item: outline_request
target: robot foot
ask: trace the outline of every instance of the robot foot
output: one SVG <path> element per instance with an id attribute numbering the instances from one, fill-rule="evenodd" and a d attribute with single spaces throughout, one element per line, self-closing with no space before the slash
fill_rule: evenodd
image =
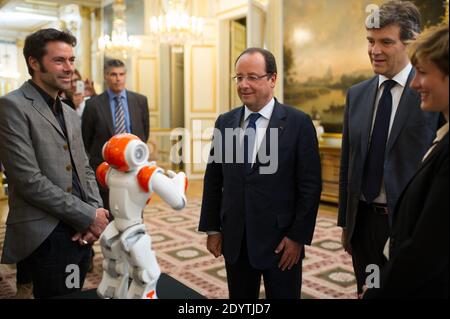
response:
<path id="1" fill-rule="evenodd" d="M 98 287 L 97 288 L 97 295 L 101 298 L 105 299 L 109 299 L 114 297 L 115 288 L 111 286 L 107 285 L 105 280 L 102 280 Z"/>
<path id="2" fill-rule="evenodd" d="M 127 298 L 127 290 L 128 276 L 123 276 L 116 278 L 112 278 L 108 275 L 104 273 L 101 281 L 97 289 L 97 295 L 102 298 L 109 299 L 107 298 L 123 299 Z"/>
<path id="3" fill-rule="evenodd" d="M 142 285 L 135 280 L 134 279 L 130 286 L 127 297 L 129 299 L 158 299 L 156 292 L 156 286 L 157 280 L 151 283 Z"/>

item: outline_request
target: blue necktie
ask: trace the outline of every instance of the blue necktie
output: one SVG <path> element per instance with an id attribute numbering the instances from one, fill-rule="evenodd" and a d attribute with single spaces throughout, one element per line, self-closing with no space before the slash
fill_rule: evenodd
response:
<path id="1" fill-rule="evenodd" d="M 120 95 L 114 97 L 115 103 L 116 101 L 115 110 L 115 134 L 126 133 L 125 121 L 125 117 L 124 113 L 122 100 Z"/>
<path id="2" fill-rule="evenodd" d="M 249 122 L 247 127 L 245 131 L 244 140 L 244 160 L 245 170 L 246 174 L 250 174 L 251 170 L 253 153 L 255 143 L 256 131 L 256 122 L 259 118 L 262 115 L 258 113 L 252 113 L 249 117 Z"/>
<path id="3" fill-rule="evenodd" d="M 383 83 L 384 89 L 378 105 L 375 122 L 373 127 L 370 145 L 366 160 L 362 191 L 366 201 L 371 204 L 379 194 L 383 176 L 385 152 L 389 129 L 390 120 L 392 108 L 392 98 L 391 89 L 398 83 L 393 80 L 388 80 Z"/>

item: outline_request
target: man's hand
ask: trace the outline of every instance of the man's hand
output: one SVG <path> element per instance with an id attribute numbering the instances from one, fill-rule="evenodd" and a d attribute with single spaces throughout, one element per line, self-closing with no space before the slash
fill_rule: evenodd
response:
<path id="1" fill-rule="evenodd" d="M 222 255 L 222 237 L 221 233 L 216 233 L 218 234 L 208 235 L 207 240 L 207 247 L 208 251 L 212 253 L 216 258 Z"/>
<path id="2" fill-rule="evenodd" d="M 346 236 L 348 236 L 347 232 L 345 228 L 342 229 L 341 239 L 341 243 L 345 251 L 351 255 L 352 255 L 352 249 L 350 244 L 347 239 L 348 237 Z"/>
<path id="3" fill-rule="evenodd" d="M 278 266 L 283 271 L 287 269 L 290 270 L 293 266 L 299 262 L 300 256 L 304 246 L 286 237 L 284 237 L 274 252 L 277 254 L 283 251 L 283 253 Z"/>
<path id="4" fill-rule="evenodd" d="M 363 299 L 364 296 L 368 289 L 368 288 L 365 284 L 362 289 L 363 290 L 361 294 L 358 294 L 358 299 Z"/>
<path id="5" fill-rule="evenodd" d="M 98 208 L 96 211 L 96 216 L 93 222 L 85 232 L 83 233 L 78 232 L 72 237 L 72 241 L 77 241 L 81 245 L 93 244 L 97 240 L 98 240 L 101 234 L 106 227 L 109 222 L 108 218 L 109 216 L 109 212 L 103 208 Z"/>
<path id="6" fill-rule="evenodd" d="M 83 234 L 78 232 L 72 237 L 72 241 L 78 241 L 78 243 L 82 246 L 89 244 L 93 244 L 97 239 L 98 241 L 98 237 L 94 236 L 90 231 L 88 231 Z"/>
<path id="7" fill-rule="evenodd" d="M 108 218 L 109 216 L 109 212 L 103 208 L 98 208 L 96 211 L 96 216 L 94 221 L 89 227 L 87 231 L 87 232 L 91 232 L 96 238 L 99 238 L 101 234 L 108 224 L 109 222 Z"/>

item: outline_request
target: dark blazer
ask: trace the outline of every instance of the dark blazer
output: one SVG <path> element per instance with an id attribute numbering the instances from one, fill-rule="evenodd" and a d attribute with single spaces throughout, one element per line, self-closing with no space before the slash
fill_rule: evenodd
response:
<path id="1" fill-rule="evenodd" d="M 388 262 L 382 270 L 380 289 L 369 289 L 364 298 L 448 298 L 449 292 L 449 187 L 449 137 L 448 132 L 430 154 L 420 168 L 401 196 L 395 213 L 393 230 L 391 235 L 390 258 Z"/>
<path id="2" fill-rule="evenodd" d="M 84 144 L 89 157 L 91 167 L 95 170 L 103 162 L 102 153 L 103 146 L 114 134 L 114 127 L 112 117 L 111 109 L 107 92 L 106 91 L 101 94 L 88 99 L 82 117 L 82 132 Z M 146 143 L 149 136 L 149 113 L 147 99 L 145 96 L 127 90 L 127 100 L 131 126 L 131 133 L 137 136 Z"/>
<path id="3" fill-rule="evenodd" d="M 203 199 L 199 227 L 199 231 L 221 231 L 223 254 L 228 263 L 233 264 L 238 258 L 242 240 L 247 240 L 248 254 L 250 262 L 254 268 L 263 269 L 275 267 L 280 258 L 273 252 L 284 236 L 302 244 L 311 244 L 321 192 L 321 168 L 315 129 L 310 118 L 300 111 L 275 101 L 274 108 L 265 137 L 261 145 L 266 145 L 267 152 L 260 147 L 252 173 L 247 176 L 244 172 L 244 164 L 236 162 L 236 152 L 225 143 L 225 130 L 229 128 L 236 129 L 240 128 L 244 113 L 244 107 L 240 107 L 222 115 L 217 119 L 215 127 L 222 135 L 214 137 L 211 155 L 220 160 L 208 163 L 205 173 Z M 261 174 L 260 169 L 265 168 L 271 163 L 262 163 L 263 153 L 274 155 L 278 152 L 278 167 L 274 174 Z M 270 139 L 274 135 L 270 128 L 278 129 L 277 149 L 271 148 Z M 229 155 L 234 153 L 234 160 L 231 164 L 224 162 Z M 239 147 L 239 139 L 235 136 L 234 143 Z M 244 239 L 244 228 L 246 235 Z"/>
<path id="4" fill-rule="evenodd" d="M 20 88 L 0 98 L 0 160 L 4 165 L 8 179 L 9 189 L 9 210 L 1 263 L 16 263 L 28 256 L 47 238 L 61 220 L 79 232 L 83 232 L 95 221 L 96 209 L 102 205 L 94 173 L 89 164 L 81 137 L 80 118 L 71 108 L 63 103 L 62 107 L 67 133 L 67 140 L 56 118 L 38 91 L 26 81 Z M 71 154 L 80 182 L 83 200 L 71 194 L 72 182 L 72 170 L 67 168 L 71 163 Z"/>
<path id="5" fill-rule="evenodd" d="M 404 188 L 418 168 L 425 153 L 429 148 L 434 138 L 438 127 L 439 113 L 423 112 L 420 108 L 420 94 L 408 86 L 415 73 L 413 69 L 409 76 L 400 101 L 392 128 L 387 142 L 384 167 L 384 179 L 389 217 L 389 221 L 392 222 L 392 213 L 400 195 Z M 347 229 L 347 239 L 349 243 L 353 234 L 361 191 L 365 162 L 369 147 L 369 140 L 372 123 L 375 101 L 378 88 L 378 76 L 350 87 L 347 93 L 342 142 L 342 150 L 340 168 L 339 191 L 339 202 L 338 225 Z"/>

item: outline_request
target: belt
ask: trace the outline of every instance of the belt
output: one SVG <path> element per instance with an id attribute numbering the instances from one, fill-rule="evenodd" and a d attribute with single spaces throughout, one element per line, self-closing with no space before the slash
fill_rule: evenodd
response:
<path id="1" fill-rule="evenodd" d="M 370 210 L 381 215 L 388 215 L 388 209 L 386 204 L 374 203 L 370 203 L 370 204 L 364 201 L 359 201 L 360 205 L 364 207 L 368 210 Z"/>

